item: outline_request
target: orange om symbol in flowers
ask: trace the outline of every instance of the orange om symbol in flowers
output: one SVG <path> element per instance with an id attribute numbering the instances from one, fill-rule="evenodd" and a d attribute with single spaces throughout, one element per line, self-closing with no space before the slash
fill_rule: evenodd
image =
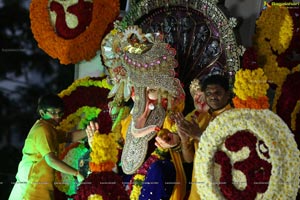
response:
<path id="1" fill-rule="evenodd" d="M 63 5 L 53 0 L 50 4 L 50 10 L 56 12 L 57 17 L 56 18 L 55 26 L 57 35 L 65 39 L 72 39 L 76 37 L 86 30 L 86 29 L 92 20 L 92 13 L 93 3 L 89 2 L 85 2 L 84 0 L 78 0 L 78 3 L 70 6 L 67 9 L 68 12 L 73 14 L 77 17 L 78 23 L 76 27 L 72 29 L 68 27 L 68 26 L 66 22 L 66 14 Z"/>
<path id="2" fill-rule="evenodd" d="M 250 151 L 249 157 L 242 161 L 236 162 L 232 165 L 230 159 L 225 152 L 221 151 L 217 151 L 215 155 L 215 162 L 221 165 L 221 175 L 220 182 L 224 184 L 220 184 L 220 189 L 223 194 L 227 199 L 238 200 L 254 200 L 258 193 L 263 193 L 267 190 L 269 181 L 271 174 L 272 165 L 266 161 L 260 158 L 256 150 L 257 138 L 251 133 L 247 131 L 240 131 L 226 139 L 225 143 L 225 147 L 230 151 L 237 152 L 244 147 L 248 147 Z M 232 177 L 232 167 L 237 170 L 240 170 L 246 176 L 247 184 L 246 188 L 242 191 L 237 189 L 233 184 Z M 259 144 L 267 148 L 262 141 L 259 141 Z M 263 154 L 268 158 L 269 158 L 268 152 Z"/>

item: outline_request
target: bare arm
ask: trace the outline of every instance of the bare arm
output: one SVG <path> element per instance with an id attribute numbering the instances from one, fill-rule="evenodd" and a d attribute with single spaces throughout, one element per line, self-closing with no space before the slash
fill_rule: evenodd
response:
<path id="1" fill-rule="evenodd" d="M 86 137 L 87 135 L 85 130 L 84 129 L 82 130 L 77 130 L 73 132 L 69 132 L 67 137 L 68 139 L 68 141 L 73 142 L 79 141 L 80 140 Z"/>
<path id="2" fill-rule="evenodd" d="M 190 141 L 192 137 L 196 141 L 198 140 L 200 135 L 201 135 L 201 131 L 198 125 L 194 120 L 191 122 L 185 119 L 182 113 L 177 113 L 173 116 L 177 127 L 177 131 L 179 136 L 181 140 L 182 154 L 184 161 L 189 163 L 193 162 L 194 158 L 195 151 L 194 147 L 193 142 Z"/>
<path id="3" fill-rule="evenodd" d="M 74 176 L 76 176 L 79 182 L 82 182 L 84 179 L 83 175 L 82 175 L 75 169 L 68 165 L 64 162 L 57 158 L 57 156 L 52 152 L 51 152 L 46 155 L 45 156 L 45 160 L 48 165 L 52 168 L 63 173 L 68 174 Z"/>
<path id="4" fill-rule="evenodd" d="M 189 141 L 184 141 L 186 142 L 182 142 L 181 145 L 182 154 L 184 161 L 188 163 L 192 163 L 194 159 L 194 155 L 195 153 L 193 145 L 193 143 Z"/>
<path id="5" fill-rule="evenodd" d="M 189 163 L 193 162 L 194 158 L 194 149 L 193 144 L 194 143 L 190 142 L 190 138 L 187 133 L 184 132 L 184 129 L 183 131 L 179 125 L 177 130 L 178 134 L 181 139 L 181 149 L 183 158 L 185 162 Z"/>

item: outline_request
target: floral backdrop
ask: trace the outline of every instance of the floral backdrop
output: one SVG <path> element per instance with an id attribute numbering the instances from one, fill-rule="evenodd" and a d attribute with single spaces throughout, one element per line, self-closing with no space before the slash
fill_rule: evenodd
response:
<path id="1" fill-rule="evenodd" d="M 261 13 L 256 22 L 256 30 L 253 39 L 253 46 L 247 49 L 242 60 L 242 67 L 245 71 L 237 72 L 235 92 L 236 96 L 233 100 L 234 105 L 239 108 L 270 109 L 284 121 L 295 136 L 296 142 L 300 145 L 300 41 L 300 8 L 296 6 L 278 6 L 270 4 Z M 54 1 L 42 0 L 38 1 L 33 0 L 30 9 L 31 27 L 34 35 L 40 47 L 51 56 L 59 59 L 62 64 L 77 63 L 83 60 L 90 60 L 100 48 L 100 43 L 108 25 L 117 15 L 119 11 L 119 4 L 115 1 L 102 1 L 94 0 L 93 3 L 82 1 L 67 1 L 67 6 L 75 5 L 84 7 L 85 13 L 77 12 L 73 6 L 74 12 L 79 18 L 85 14 L 90 17 L 81 17 L 80 25 L 74 33 L 68 31 L 64 23 L 59 23 L 60 17 L 53 19 L 53 12 L 60 16 L 62 11 L 60 7 L 66 5 L 58 5 Z M 107 81 L 106 77 L 100 77 L 95 78 L 87 77 L 77 80 L 68 88 L 59 93 L 66 105 L 65 115 L 60 127 L 67 132 L 78 128 L 83 129 L 91 119 L 99 122 L 101 137 L 119 137 L 111 134 L 113 123 L 109 115 L 108 104 L 110 100 L 107 97 L 112 87 Z M 76 161 L 88 151 L 86 145 L 82 142 L 73 144 L 61 145 L 60 158 L 74 167 L 79 167 Z M 95 176 L 89 176 L 91 181 L 108 180 L 107 177 L 113 177 L 111 162 L 98 154 L 105 154 L 94 151 L 95 157 L 100 158 L 90 165 Z M 60 184 L 56 185 L 62 195 L 72 195 L 76 193 L 77 185 L 73 177 L 64 176 L 58 172 L 56 178 L 57 182 L 68 182 L 72 184 Z M 96 194 L 86 193 L 86 188 L 82 185 L 76 198 L 86 197 L 92 194 L 94 199 L 101 199 L 104 194 L 102 190 Z M 220 152 L 218 158 L 220 163 L 225 163 Z M 122 188 L 119 184 L 118 192 L 122 193 Z M 104 7 L 114 12 L 105 12 Z M 241 132 L 241 137 L 247 133 Z M 51 12 L 47 8 L 49 3 Z M 50 18 L 55 21 L 44 20 Z M 254 82 L 250 86 L 247 82 Z M 115 178 L 119 183 L 121 179 Z M 124 199 L 128 198 L 124 193 Z M 106 146 L 100 142 L 99 145 Z M 111 161 L 115 162 L 114 157 Z"/>
<path id="2" fill-rule="evenodd" d="M 299 21 L 300 7 L 296 4 L 292 4 L 289 6 L 278 6 L 270 4 L 271 6 L 262 11 L 260 16 L 256 22 L 256 31 L 253 42 L 255 45 L 247 50 L 243 58 L 243 68 L 261 67 L 268 78 L 268 82 L 271 86 L 269 92 L 272 111 L 279 115 L 289 127 L 294 134 L 299 148 L 300 142 L 300 93 L 298 88 L 300 87 L 300 19 Z"/>

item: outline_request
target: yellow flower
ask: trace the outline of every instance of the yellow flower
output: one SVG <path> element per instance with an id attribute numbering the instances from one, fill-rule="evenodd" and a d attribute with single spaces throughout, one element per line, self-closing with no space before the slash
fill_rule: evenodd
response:
<path id="1" fill-rule="evenodd" d="M 68 132 L 72 131 L 78 125 L 79 130 L 80 129 L 83 129 L 88 122 L 92 119 L 98 116 L 98 115 L 101 111 L 101 109 L 100 108 L 85 106 L 82 107 L 76 110 L 76 112 L 69 115 L 65 119 L 61 121 L 59 126 L 58 129 Z"/>
<path id="2" fill-rule="evenodd" d="M 103 200 L 102 196 L 98 194 L 93 194 L 88 196 L 88 200 Z"/>
<path id="3" fill-rule="evenodd" d="M 260 68 L 257 69 L 252 71 L 248 69 L 244 70 L 242 69 L 237 72 L 235 76 L 235 81 L 233 90 L 239 99 L 245 100 L 249 97 L 257 99 L 258 98 L 264 96 L 266 96 L 268 87 L 270 86 L 267 84 L 267 78 L 264 74 L 263 70 Z"/>
<path id="4" fill-rule="evenodd" d="M 224 147 L 227 138 L 232 135 L 240 131 L 250 131 L 258 140 L 256 144 L 256 152 L 260 158 L 272 164 L 272 171 L 267 190 L 263 194 L 261 199 L 265 200 L 274 199 L 281 199 L 288 194 L 292 199 L 296 198 L 298 190 L 299 181 L 300 169 L 300 153 L 298 149 L 292 133 L 280 117 L 268 109 L 259 110 L 249 109 L 231 109 L 216 117 L 209 125 L 202 135 L 198 145 L 199 145 L 194 161 L 195 167 L 196 180 L 204 184 L 197 184 L 198 191 L 202 199 L 216 200 L 224 198 L 219 188 L 219 184 L 214 184 L 220 180 L 216 178 L 219 171 L 215 162 L 214 162 L 216 151 L 222 151 L 230 158 L 230 162 L 239 162 L 249 157 L 249 149 L 245 146 L 237 152 L 231 151 Z M 244 176 L 242 172 L 235 175 L 236 180 L 243 180 L 244 177 L 239 177 L 240 175 Z M 268 152 L 269 157 L 265 157 L 262 152 Z M 263 141 L 265 146 L 260 146 L 259 141 Z M 234 175 L 233 171 L 236 170 L 232 165 L 231 172 Z"/>
<path id="5" fill-rule="evenodd" d="M 98 80 L 94 80 L 90 77 L 83 77 L 85 78 L 78 79 L 73 82 L 68 88 L 62 91 L 58 94 L 61 97 L 68 96 L 74 91 L 78 88 L 77 87 L 83 86 L 85 87 L 94 86 L 102 88 L 105 88 L 110 90 L 113 87 L 107 81 L 107 79 Z"/>
<path id="6" fill-rule="evenodd" d="M 142 184 L 134 183 L 130 196 L 130 200 L 138 200 L 141 192 L 142 186 Z M 136 174 L 134 177 L 134 182 L 138 182 L 142 183 L 145 179 L 145 176 L 141 174 Z"/>
<path id="7" fill-rule="evenodd" d="M 280 54 L 284 52 L 289 46 L 293 35 L 293 22 L 292 18 L 289 13 L 288 8 L 285 7 L 273 6 L 272 7 L 264 10 L 259 18 L 256 22 L 257 27 L 257 31 L 259 35 L 259 37 L 261 37 L 260 41 L 264 43 L 266 42 L 266 40 L 270 41 L 270 46 L 273 50 L 278 52 Z M 261 42 L 256 44 L 261 45 Z"/>
<path id="8" fill-rule="evenodd" d="M 113 29 L 111 32 L 112 35 L 115 35 L 119 32 L 118 31 L 117 29 Z"/>
<path id="9" fill-rule="evenodd" d="M 265 10 L 264 10 L 259 18 L 256 22 L 257 27 L 256 32 L 254 39 L 254 44 L 257 50 L 258 56 L 258 62 L 262 65 L 269 82 L 277 86 L 273 103 L 272 108 L 275 113 L 276 111 L 276 107 L 279 96 L 281 96 L 281 91 L 282 85 L 290 71 L 286 66 L 279 67 L 277 61 L 277 55 L 282 53 L 289 47 L 291 40 L 293 36 L 293 21 L 291 16 L 290 16 L 288 8 L 281 6 L 273 6 Z M 276 54 L 272 52 L 275 50 Z"/>
<path id="10" fill-rule="evenodd" d="M 92 151 L 90 155 L 91 159 L 91 162 L 97 164 L 103 163 L 109 161 L 116 163 L 118 159 L 117 154 L 118 156 L 118 145 L 114 138 L 111 134 L 105 135 L 107 134 L 101 134 L 98 132 L 97 131 L 94 135 L 93 141 L 92 144 Z"/>

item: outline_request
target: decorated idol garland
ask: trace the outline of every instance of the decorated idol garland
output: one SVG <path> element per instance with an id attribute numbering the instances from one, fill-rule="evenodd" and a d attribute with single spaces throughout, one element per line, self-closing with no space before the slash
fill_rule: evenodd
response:
<path id="1" fill-rule="evenodd" d="M 231 200 L 242 199 L 250 200 L 259 199 L 269 200 L 270 199 L 296 199 L 299 183 L 299 174 L 300 155 L 293 135 L 281 118 L 271 111 L 266 108 L 266 102 L 262 103 L 262 107 L 258 107 L 259 102 L 265 101 L 261 95 L 266 95 L 266 78 L 261 69 L 251 70 L 241 70 L 236 75 L 236 80 L 244 79 L 247 84 L 236 81 L 234 90 L 239 100 L 234 100 L 236 108 L 223 113 L 211 122 L 201 137 L 195 159 L 195 166 L 198 192 L 202 199 L 216 200 L 225 199 Z M 245 95 L 244 87 L 249 87 L 250 91 Z M 247 109 L 245 105 L 249 105 Z"/>
<path id="2" fill-rule="evenodd" d="M 65 131 L 70 131 L 77 127 L 84 128 L 90 120 L 94 120 L 98 122 L 100 126 L 94 137 L 91 149 L 87 148 L 87 144 L 80 142 L 70 144 L 61 148 L 59 157 L 70 165 L 79 170 L 86 175 L 85 180 L 79 185 L 76 181 L 73 176 L 66 175 L 61 173 L 56 173 L 55 185 L 57 189 L 67 195 L 63 198 L 70 197 L 74 199 L 82 199 L 109 200 L 115 198 L 124 200 L 128 200 L 129 198 L 123 186 L 121 177 L 113 170 L 116 166 L 119 150 L 119 146 L 118 141 L 120 137 L 118 130 L 118 126 L 114 125 L 108 110 L 108 105 L 109 99 L 106 98 L 112 86 L 108 83 L 107 76 L 101 77 L 86 77 L 76 80 L 66 89 L 60 92 L 59 95 L 63 100 L 66 105 L 65 114 L 59 128 Z M 123 115 L 129 113 L 124 110 L 120 110 L 114 122 L 119 122 Z M 85 158 L 87 154 L 89 158 Z M 85 166 L 87 164 L 87 170 Z"/>
<path id="3" fill-rule="evenodd" d="M 85 128 L 89 121 L 92 120 L 98 121 L 101 126 L 99 130 L 103 133 L 110 133 L 112 129 L 116 129 L 113 125 L 108 106 L 109 99 L 105 98 L 108 94 L 112 86 L 109 84 L 106 76 L 100 77 L 85 77 L 74 81 L 69 87 L 58 94 L 63 100 L 65 105 L 65 112 L 63 119 L 58 128 L 68 132 L 77 129 L 81 129 Z M 90 170 L 95 171 L 95 165 L 89 166 L 89 159 L 84 157 L 89 155 L 88 145 L 81 142 L 70 144 L 64 144 L 60 146 L 59 157 L 70 165 L 79 170 L 86 175 L 88 174 Z M 76 195 L 78 184 L 73 176 L 72 176 L 57 172 L 56 174 L 55 185 L 58 190 L 69 196 Z M 119 132 L 112 132 L 108 138 L 105 134 L 100 136 L 103 139 L 108 142 L 105 143 L 112 146 L 115 145 L 121 136 L 116 134 Z M 97 145 L 102 152 L 107 150 L 102 146 Z M 111 142 L 111 145 L 107 139 L 113 138 Z M 115 166 L 112 163 L 108 166 Z M 110 155 L 107 151 L 106 155 Z M 101 159 L 101 154 L 98 158 Z"/>
<path id="4" fill-rule="evenodd" d="M 116 173 L 113 169 L 116 168 L 116 164 L 118 159 L 118 144 L 115 138 L 113 133 L 101 133 L 97 131 L 94 136 L 91 147 L 90 160 L 89 165 L 90 173 L 84 181 L 79 187 L 75 195 L 73 195 L 73 199 L 76 200 L 86 199 L 101 200 L 119 199 L 120 200 L 129 200 L 129 197 L 125 190 L 124 186 L 122 182 L 121 176 Z"/>
<path id="5" fill-rule="evenodd" d="M 61 64 L 74 64 L 84 60 L 89 60 L 93 58 L 100 47 L 101 40 L 108 26 L 119 14 L 120 6 L 119 1 L 113 0 L 93 0 L 89 1 L 79 0 L 70 0 L 66 1 L 62 0 L 32 0 L 30 6 L 30 12 L 31 28 L 35 39 L 38 43 L 39 47 L 54 59 L 58 58 Z"/>

